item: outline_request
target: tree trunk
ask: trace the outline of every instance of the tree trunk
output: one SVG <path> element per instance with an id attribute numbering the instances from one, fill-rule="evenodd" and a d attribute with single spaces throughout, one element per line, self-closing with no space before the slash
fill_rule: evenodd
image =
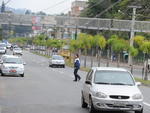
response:
<path id="1" fill-rule="evenodd" d="M 145 71 L 144 80 L 148 80 L 148 59 L 146 60 Z"/>
<path id="2" fill-rule="evenodd" d="M 86 65 L 87 55 L 87 50 L 85 50 L 85 54 L 84 61 L 84 66 L 86 69 Z"/>
<path id="3" fill-rule="evenodd" d="M 117 67 L 120 67 L 120 53 L 118 54 L 117 63 Z"/>
<path id="4" fill-rule="evenodd" d="M 106 67 L 109 67 L 109 49 L 107 49 L 107 62 Z"/>
<path id="5" fill-rule="evenodd" d="M 92 47 L 92 51 L 91 60 L 91 67 L 93 67 L 93 59 L 94 53 L 94 49 Z"/>
<path id="6" fill-rule="evenodd" d="M 100 67 L 101 55 L 101 50 L 97 50 L 99 51 L 98 54 L 98 67 Z"/>

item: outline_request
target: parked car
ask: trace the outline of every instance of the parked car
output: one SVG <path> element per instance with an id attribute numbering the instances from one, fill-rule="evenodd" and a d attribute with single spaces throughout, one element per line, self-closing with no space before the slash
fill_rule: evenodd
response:
<path id="1" fill-rule="evenodd" d="M 25 64 L 22 58 L 17 56 L 10 55 L 5 57 L 1 60 L 0 65 L 1 63 L 1 74 L 2 76 L 7 75 L 21 75 L 19 76 L 24 77 L 24 66 Z"/>
<path id="2" fill-rule="evenodd" d="M 65 68 L 65 61 L 63 57 L 59 55 L 53 55 L 52 58 L 49 59 L 49 67 L 60 66 L 64 68 Z"/>
<path id="3" fill-rule="evenodd" d="M 22 55 L 23 53 L 21 48 L 14 48 L 13 51 L 13 55 L 19 54 Z"/>
<path id="4" fill-rule="evenodd" d="M 10 49 L 11 48 L 11 44 L 9 43 L 7 43 L 6 47 L 7 45 L 7 49 Z"/>
<path id="5" fill-rule="evenodd" d="M 6 53 L 6 49 L 4 47 L 0 47 L 0 54 L 5 54 Z"/>
<path id="6" fill-rule="evenodd" d="M 4 48 L 5 50 L 6 51 L 7 51 L 6 44 L 4 43 L 0 43 L 0 47 Z"/>
<path id="7" fill-rule="evenodd" d="M 82 107 L 85 108 L 89 105 L 89 111 L 90 113 L 94 113 L 96 111 L 94 110 L 106 111 L 104 110 L 111 111 L 135 111 L 135 113 L 143 113 L 143 96 L 138 87 L 140 84 L 139 82 L 135 82 L 135 81 L 131 73 L 124 69 L 119 68 L 103 67 L 93 67 L 88 73 L 86 77 L 86 81 L 84 83 L 82 91 L 82 98 L 81 96 L 82 102 Z"/>
<path id="8" fill-rule="evenodd" d="M 1 66 L 4 58 L 9 57 L 11 55 L 7 55 L 5 54 L 1 56 L 0 61 L 0 74 L 1 72 Z"/>

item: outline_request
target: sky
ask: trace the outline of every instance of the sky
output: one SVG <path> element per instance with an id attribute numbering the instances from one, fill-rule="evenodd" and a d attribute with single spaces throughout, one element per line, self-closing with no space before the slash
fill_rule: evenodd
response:
<path id="1" fill-rule="evenodd" d="M 6 5 L 13 8 L 17 8 L 18 10 L 18 8 L 25 9 L 23 8 L 27 9 L 32 10 L 32 12 L 44 11 L 45 12 L 48 14 L 56 14 L 65 13 L 69 11 L 70 9 L 71 11 L 71 2 L 76 1 L 74 0 L 12 0 Z M 4 0 L 4 2 L 10 1 L 8 0 Z M 0 2 L 1 4 L 3 0 L 0 0 Z M 85 1 L 87 0 L 83 0 L 81 1 Z"/>

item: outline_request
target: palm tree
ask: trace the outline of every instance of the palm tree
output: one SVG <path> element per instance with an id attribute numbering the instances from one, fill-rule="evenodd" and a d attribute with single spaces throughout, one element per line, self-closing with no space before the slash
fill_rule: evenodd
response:
<path id="1" fill-rule="evenodd" d="M 106 42 L 105 38 L 101 35 L 97 34 L 99 35 L 95 35 L 94 39 L 95 38 L 94 40 L 96 41 L 94 42 L 98 48 L 98 68 L 100 65 L 101 57 L 102 53 L 102 51 L 106 46 Z"/>
<path id="2" fill-rule="evenodd" d="M 119 67 L 120 59 L 120 55 L 122 51 L 130 49 L 129 48 L 129 43 L 123 39 L 120 38 L 116 36 L 114 36 L 108 40 L 108 44 L 110 44 L 113 51 L 117 53 L 117 67 Z"/>
<path id="3" fill-rule="evenodd" d="M 150 53 L 150 41 L 144 41 L 142 45 L 141 44 L 140 48 L 145 54 L 149 55 Z M 148 59 L 146 59 L 145 73 L 144 80 L 148 80 Z"/>
<path id="4" fill-rule="evenodd" d="M 133 57 L 137 56 L 138 54 L 138 49 L 134 48 L 135 47 L 130 47 L 129 50 L 130 55 Z M 131 64 L 131 73 L 133 73 L 133 64 Z"/>
<path id="5" fill-rule="evenodd" d="M 84 51 L 84 56 L 85 54 L 84 61 L 84 67 L 86 67 L 86 62 L 88 49 L 89 50 L 91 47 L 89 39 L 90 41 L 90 35 L 84 34 L 86 33 L 82 33 L 80 34 L 79 35 L 77 41 L 79 41 L 81 49 L 85 50 Z"/>

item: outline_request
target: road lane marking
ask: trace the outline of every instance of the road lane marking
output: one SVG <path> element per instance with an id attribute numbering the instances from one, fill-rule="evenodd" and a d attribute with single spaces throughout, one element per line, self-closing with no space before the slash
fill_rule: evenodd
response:
<path id="1" fill-rule="evenodd" d="M 2 107 L 0 105 L 0 113 L 2 113 Z"/>
<path id="2" fill-rule="evenodd" d="M 150 107 L 150 104 L 145 102 L 143 102 L 145 105 Z"/>

